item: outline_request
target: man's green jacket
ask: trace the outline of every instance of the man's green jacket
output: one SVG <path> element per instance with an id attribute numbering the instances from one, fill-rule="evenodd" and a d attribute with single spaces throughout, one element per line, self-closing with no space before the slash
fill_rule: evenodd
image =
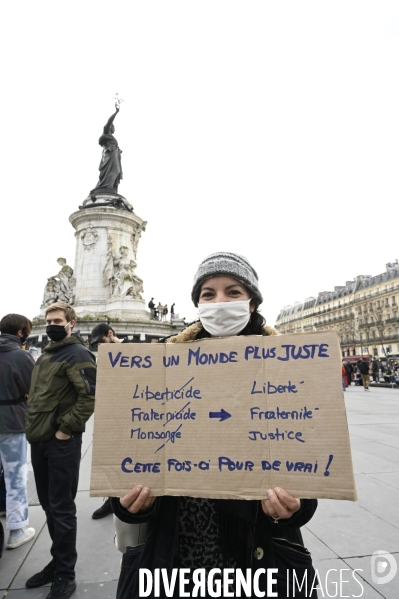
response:
<path id="1" fill-rule="evenodd" d="M 26 424 L 26 436 L 29 442 L 45 441 L 51 439 L 57 430 L 69 435 L 75 432 L 82 432 L 86 422 L 94 411 L 94 402 L 96 375 L 96 363 L 94 355 L 82 344 L 78 337 L 73 335 L 61 341 L 49 343 L 37 361 L 33 370 L 28 402 L 28 414 Z"/>

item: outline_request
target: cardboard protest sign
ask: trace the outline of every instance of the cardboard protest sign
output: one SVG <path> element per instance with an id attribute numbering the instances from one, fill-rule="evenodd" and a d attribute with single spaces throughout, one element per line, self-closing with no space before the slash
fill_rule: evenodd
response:
<path id="1" fill-rule="evenodd" d="M 103 344 L 99 349 L 91 488 L 91 496 L 121 496 L 136 484 L 149 486 L 153 495 L 186 495 L 195 497 L 260 499 L 266 497 L 268 489 L 281 485 L 296 497 L 313 498 L 356 499 L 348 430 L 341 380 L 341 359 L 338 339 L 335 331 L 277 336 L 246 336 L 208 339 L 176 344 Z"/>

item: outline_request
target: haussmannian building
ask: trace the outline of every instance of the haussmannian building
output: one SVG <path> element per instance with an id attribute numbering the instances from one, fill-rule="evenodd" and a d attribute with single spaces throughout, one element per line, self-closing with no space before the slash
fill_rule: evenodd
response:
<path id="1" fill-rule="evenodd" d="M 343 357 L 367 355 L 380 358 L 387 356 L 399 357 L 399 318 L 398 313 L 399 291 L 399 265 L 397 260 L 386 265 L 386 271 L 376 276 L 361 275 L 341 286 L 334 287 L 334 291 L 320 292 L 317 297 L 309 297 L 302 303 L 297 302 L 293 305 L 285 306 L 278 315 L 275 327 L 281 334 L 328 330 L 336 330 L 339 337 Z"/>

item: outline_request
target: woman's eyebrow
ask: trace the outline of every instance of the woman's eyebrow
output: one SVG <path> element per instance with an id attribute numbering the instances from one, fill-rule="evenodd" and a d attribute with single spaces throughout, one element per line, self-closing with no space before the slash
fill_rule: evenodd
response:
<path id="1" fill-rule="evenodd" d="M 230 289 L 234 287 L 238 287 L 242 289 L 244 289 L 243 285 L 242 285 L 239 283 L 236 283 L 229 285 L 225 288 L 226 290 Z M 206 286 L 204 287 L 202 287 L 201 291 L 208 290 L 214 291 L 214 288 Z"/>

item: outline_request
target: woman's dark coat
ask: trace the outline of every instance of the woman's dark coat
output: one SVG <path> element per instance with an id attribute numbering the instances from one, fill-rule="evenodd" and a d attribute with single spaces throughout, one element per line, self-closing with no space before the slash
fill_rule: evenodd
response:
<path id="1" fill-rule="evenodd" d="M 311 519 L 317 508 L 317 499 L 302 499 L 300 509 L 289 519 L 280 519 L 277 523 L 263 512 L 260 501 L 250 500 L 215 500 L 215 505 L 220 521 L 228 525 L 220 527 L 219 533 L 222 549 L 237 543 L 237 530 L 241 530 L 238 536 L 240 546 L 232 549 L 244 558 L 236 567 L 256 569 L 265 568 L 282 567 L 280 548 L 285 545 L 284 540 L 289 542 L 288 559 L 292 568 L 291 557 L 297 555 L 298 562 L 296 566 L 300 579 L 302 563 L 305 570 L 311 567 L 310 555 L 305 557 L 294 547 L 299 545 L 298 550 L 303 549 L 303 540 L 299 528 L 303 526 Z M 143 568 L 151 570 L 165 568 L 170 572 L 176 565 L 176 556 L 177 552 L 180 498 L 172 496 L 157 497 L 151 509 L 143 513 L 132 514 L 122 507 L 118 498 L 111 498 L 112 511 L 121 521 L 133 524 L 148 523 L 145 544 L 131 549 L 124 555 L 121 575 L 118 588 L 117 599 L 130 599 L 139 597 L 139 569 Z M 183 342 L 195 339 L 202 327 L 198 321 L 177 335 L 166 340 L 167 343 Z M 270 327 L 263 327 L 264 335 L 276 335 L 276 331 Z M 259 585 L 261 590 L 266 591 L 266 576 L 261 576 Z M 296 597 L 306 596 L 316 598 L 317 593 L 302 595 L 297 592 Z M 283 588 L 285 583 L 286 573 L 280 572 Z M 308 578 L 308 588 L 312 586 L 313 578 Z M 166 596 L 161 585 L 161 598 Z M 278 594 L 286 599 L 287 594 Z M 283 547 L 284 559 L 287 552 Z M 314 574 L 310 569 L 308 573 Z"/>

